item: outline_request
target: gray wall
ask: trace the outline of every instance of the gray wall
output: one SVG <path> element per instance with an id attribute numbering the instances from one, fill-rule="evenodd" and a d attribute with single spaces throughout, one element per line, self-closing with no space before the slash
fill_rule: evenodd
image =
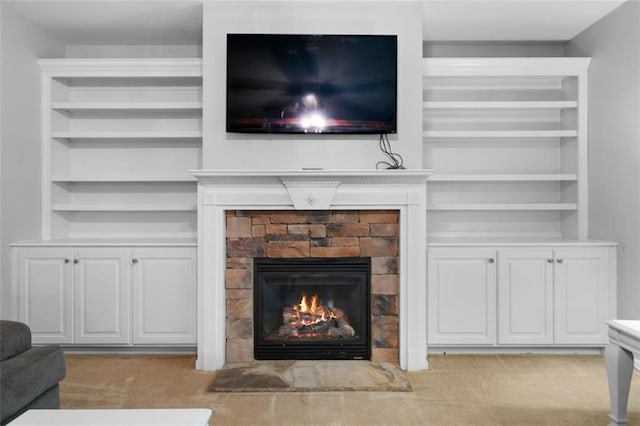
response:
<path id="1" fill-rule="evenodd" d="M 14 314 L 11 305 L 11 255 L 9 243 L 18 240 L 40 238 L 40 173 L 41 167 L 40 144 L 40 95 L 39 86 L 40 76 L 37 58 L 64 56 L 64 47 L 17 14 L 9 6 L 0 3 L 1 13 L 1 57 L 2 73 L 0 77 L 0 113 L 2 117 L 2 125 L 0 131 L 1 166 L 0 193 L 2 212 L 0 227 L 1 262 L 0 293 L 0 318 L 11 318 Z"/>
<path id="2" fill-rule="evenodd" d="M 592 56 L 589 72 L 589 161 L 590 233 L 593 238 L 619 241 L 618 258 L 618 317 L 625 319 L 640 319 L 640 311 L 640 3 L 630 0 L 574 38 L 566 47 L 567 56 Z"/>
<path id="3" fill-rule="evenodd" d="M 339 2 L 317 1 L 248 2 L 242 1 L 215 1 L 204 3 L 203 12 L 203 91 L 203 168 L 230 169 L 298 169 L 306 167 L 315 167 L 331 169 L 373 169 L 377 162 L 386 159 L 378 147 L 378 137 L 374 135 L 329 136 L 325 135 L 265 135 L 231 134 L 225 132 L 225 99 L 226 71 L 223 65 L 226 60 L 226 32 L 249 33 L 303 33 L 398 34 L 398 113 L 398 133 L 389 136 L 393 150 L 403 156 L 406 168 L 420 168 L 422 164 L 422 59 L 422 3 L 418 1 L 391 2 L 369 1 L 345 1 Z"/>
<path id="4" fill-rule="evenodd" d="M 560 42 L 473 42 L 423 42 L 423 56 L 426 57 L 559 57 L 564 56 L 564 43 Z"/>

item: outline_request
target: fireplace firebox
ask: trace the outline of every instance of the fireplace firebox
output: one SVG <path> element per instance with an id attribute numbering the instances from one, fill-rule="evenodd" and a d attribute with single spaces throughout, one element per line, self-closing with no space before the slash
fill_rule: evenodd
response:
<path id="1" fill-rule="evenodd" d="M 297 359 L 371 359 L 370 318 L 370 257 L 346 258 L 254 258 L 254 355 L 256 360 Z"/>

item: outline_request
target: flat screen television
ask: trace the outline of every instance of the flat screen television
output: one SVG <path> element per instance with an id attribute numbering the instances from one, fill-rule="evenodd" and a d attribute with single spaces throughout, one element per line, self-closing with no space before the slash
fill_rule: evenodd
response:
<path id="1" fill-rule="evenodd" d="M 227 132 L 251 133 L 311 133 L 384 134 L 397 132 L 397 35 L 295 35 L 273 34 L 227 34 L 227 91 L 226 126 Z"/>

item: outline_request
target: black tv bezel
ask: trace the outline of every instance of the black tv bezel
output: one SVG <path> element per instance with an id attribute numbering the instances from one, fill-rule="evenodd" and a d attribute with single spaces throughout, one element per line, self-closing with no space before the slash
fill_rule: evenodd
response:
<path id="1" fill-rule="evenodd" d="M 342 33 L 338 34 L 326 33 L 321 34 L 309 33 L 226 33 L 226 53 L 225 58 L 226 62 L 225 113 L 225 125 L 226 133 L 236 134 L 295 135 L 346 135 L 397 134 L 398 130 L 398 38 L 397 34 L 354 34 Z M 394 83 L 394 119 L 392 128 L 386 129 L 373 129 L 369 130 L 355 129 L 352 131 L 333 131 L 311 132 L 302 130 L 298 131 L 285 131 L 269 129 L 230 129 L 230 121 L 229 111 L 230 97 L 229 90 L 230 86 L 229 39 L 230 35 L 235 36 L 268 37 L 292 37 L 311 38 L 334 37 L 383 38 L 393 38 L 395 50 L 393 59 L 395 64 Z"/>

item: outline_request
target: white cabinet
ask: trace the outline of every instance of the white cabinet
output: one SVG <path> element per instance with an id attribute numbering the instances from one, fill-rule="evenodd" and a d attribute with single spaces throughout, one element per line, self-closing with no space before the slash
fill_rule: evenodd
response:
<path id="1" fill-rule="evenodd" d="M 73 292 L 72 265 L 73 251 L 69 248 L 54 249 L 50 248 L 24 248 L 14 252 L 14 277 L 17 294 L 17 319 L 28 324 L 31 328 L 33 343 L 44 343 L 67 344 L 72 343 L 74 338 L 73 323 Z"/>
<path id="2" fill-rule="evenodd" d="M 452 249 L 443 248 L 428 251 L 428 344 L 456 344 L 461 343 L 489 345 L 495 343 L 496 263 L 496 250 L 489 248 Z"/>
<path id="3" fill-rule="evenodd" d="M 191 246 L 146 247 L 108 246 L 80 246 L 48 245 L 40 243 L 16 243 L 13 248 L 14 268 L 14 285 L 17 295 L 18 319 L 31 327 L 34 343 L 43 344 L 51 343 L 85 345 L 154 345 L 159 346 L 194 345 L 196 341 L 195 247 Z"/>
<path id="4" fill-rule="evenodd" d="M 562 246 L 536 246 L 532 244 L 486 246 L 430 247 L 428 251 L 428 343 L 432 346 L 604 346 L 608 341 L 605 321 L 616 316 L 616 247 L 610 243 L 565 242 Z"/>
<path id="5" fill-rule="evenodd" d="M 552 249 L 531 249 L 526 248 L 501 250 L 498 256 L 498 344 L 550 344 L 554 343 L 553 334 L 553 290 L 554 286 L 553 277 L 554 258 Z"/>
<path id="6" fill-rule="evenodd" d="M 202 144 L 202 61 L 198 58 L 126 58 L 40 59 L 41 73 L 42 241 L 14 243 L 14 288 L 17 316 L 32 326 L 34 342 L 88 345 L 124 345 L 137 344 L 178 345 L 195 344 L 195 280 L 196 180 L 188 171 L 201 168 Z"/>
<path id="7" fill-rule="evenodd" d="M 83 248 L 74 249 L 73 265 L 74 297 L 74 315 L 75 327 L 74 344 L 127 344 L 130 339 L 130 318 L 129 314 L 130 298 L 130 285 L 129 260 L 128 251 L 120 248 Z"/>
<path id="8" fill-rule="evenodd" d="M 616 301 L 615 294 L 610 289 L 615 280 L 615 256 L 604 247 L 597 250 L 577 249 L 561 249 L 556 251 L 555 276 L 555 328 L 554 333 L 556 343 L 562 344 L 585 343 L 607 343 L 607 329 L 605 321 L 615 318 L 615 307 Z"/>
<path id="9" fill-rule="evenodd" d="M 435 170 L 429 178 L 427 198 L 428 220 L 428 343 L 433 346 L 603 346 L 607 341 L 605 322 L 616 315 L 616 243 L 588 240 L 588 175 L 587 74 L 590 58 L 424 58 L 423 63 L 423 167 Z"/>
<path id="10" fill-rule="evenodd" d="M 615 317 L 615 249 L 601 247 L 575 248 L 504 250 L 498 255 L 498 321 L 499 327 L 498 344 L 541 344 L 574 345 L 602 345 L 607 343 L 606 321 Z"/>
<path id="11" fill-rule="evenodd" d="M 429 239 L 473 238 L 566 239 L 584 240 L 588 237 L 587 134 L 587 71 L 590 58 L 425 58 L 423 62 L 423 167 L 435 170 L 429 179 L 428 204 L 429 215 L 428 233 Z"/>
<path id="12" fill-rule="evenodd" d="M 133 344 L 196 344 L 196 284 L 195 249 L 155 248 L 136 248 L 133 252 Z"/>
<path id="13" fill-rule="evenodd" d="M 15 256 L 18 293 L 18 319 L 30 325 L 34 343 L 83 344 L 112 344 L 127 343 L 129 339 L 129 309 L 130 277 L 128 273 L 128 259 L 125 252 L 118 248 L 88 248 L 74 249 L 70 247 L 30 247 L 17 249 Z"/>

